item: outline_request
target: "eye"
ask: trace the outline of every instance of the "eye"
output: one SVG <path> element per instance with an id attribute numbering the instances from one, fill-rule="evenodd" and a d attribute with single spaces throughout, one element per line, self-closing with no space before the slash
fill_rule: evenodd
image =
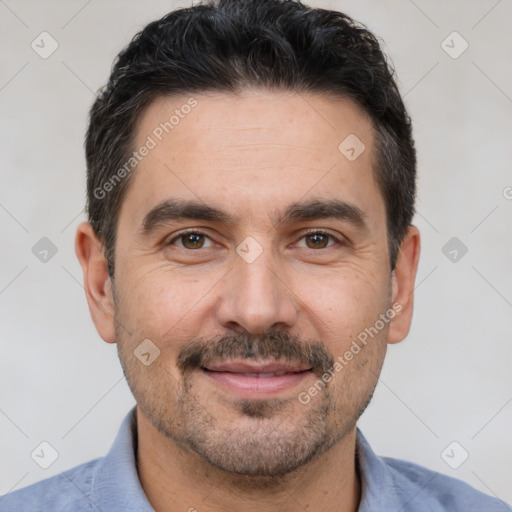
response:
<path id="1" fill-rule="evenodd" d="M 182 248 L 188 250 L 197 250 L 212 247 L 212 239 L 205 233 L 194 229 L 187 231 L 181 232 L 170 241 L 168 245 L 177 245 Z M 315 230 L 307 233 L 302 236 L 300 240 L 305 240 L 306 245 L 301 247 L 311 249 L 324 249 L 341 242 L 333 235 L 324 231 Z M 206 240 L 210 241 L 210 245 L 205 245 Z M 329 240 L 334 241 L 334 243 L 329 244 Z"/>
<path id="2" fill-rule="evenodd" d="M 210 237 L 204 233 L 200 231 L 194 230 L 190 230 L 181 233 L 172 239 L 169 243 L 169 245 L 177 245 L 183 249 L 194 250 L 206 248 L 211 247 L 211 245 L 205 247 L 205 240 L 207 239 L 211 241 Z M 182 243 L 180 244 L 175 244 L 176 240 Z"/>
<path id="3" fill-rule="evenodd" d="M 329 247 L 334 244 L 328 245 L 329 239 L 334 240 L 335 243 L 339 243 L 338 239 L 329 233 L 322 231 L 317 230 L 306 233 L 301 239 L 306 241 L 306 248 L 311 249 L 324 249 Z"/>

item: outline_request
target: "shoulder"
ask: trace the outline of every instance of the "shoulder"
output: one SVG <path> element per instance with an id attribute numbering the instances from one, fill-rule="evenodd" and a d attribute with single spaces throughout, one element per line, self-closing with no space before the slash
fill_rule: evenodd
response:
<path id="1" fill-rule="evenodd" d="M 498 499 L 482 493 L 461 480 L 436 472 L 414 463 L 399 459 L 388 457 L 380 457 L 388 469 L 395 484 L 400 490 L 402 497 L 407 505 L 403 512 L 419 510 L 424 511 L 477 512 L 504 512 L 512 510 L 507 504 Z"/>
<path id="2" fill-rule="evenodd" d="M 403 512 L 512 512 L 510 506 L 495 497 L 489 496 L 477 490 L 461 480 L 436 472 L 417 464 L 405 460 L 377 455 L 373 450 L 361 431 L 357 428 L 356 453 L 362 484 L 362 498 L 359 512 L 372 512 L 378 510 L 399 510 Z"/>
<path id="3" fill-rule="evenodd" d="M 96 510 L 95 505 L 90 497 L 91 484 L 95 468 L 102 459 L 95 459 L 51 477 L 0 497 L 0 512 L 62 512 L 66 511 L 81 512 Z"/>

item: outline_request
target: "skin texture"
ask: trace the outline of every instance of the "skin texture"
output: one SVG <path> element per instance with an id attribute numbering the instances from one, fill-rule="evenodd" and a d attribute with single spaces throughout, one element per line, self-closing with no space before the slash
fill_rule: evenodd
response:
<path id="1" fill-rule="evenodd" d="M 255 510 L 264 511 L 319 510 L 356 511 L 359 503 L 361 486 L 354 458 L 356 421 L 369 402 L 378 379 L 388 344 L 399 342 L 407 335 L 412 317 L 414 283 L 420 247 L 418 230 L 412 225 L 403 241 L 394 272 L 390 273 L 385 205 L 373 173 L 373 126 L 364 112 L 349 99 L 248 89 L 239 95 L 221 93 L 193 94 L 198 104 L 138 165 L 120 211 L 118 221 L 114 286 L 109 277 L 101 245 L 87 222 L 77 228 L 76 251 L 81 264 L 90 312 L 101 338 L 117 345 L 123 369 L 137 402 L 139 477 L 154 510 Z M 257 360 L 300 362 L 315 368 L 298 384 L 271 397 L 243 399 L 213 381 L 193 361 L 186 369 L 178 364 L 186 353 L 196 350 L 209 361 L 243 357 L 249 341 Z M 170 198 L 199 201 L 226 211 L 234 220 L 230 223 L 188 219 L 160 223 L 152 233 L 143 234 L 142 220 L 153 207 Z M 365 224 L 332 218 L 278 224 L 275 217 L 293 201 L 339 199 L 362 211 Z M 307 393 L 330 364 L 348 351 L 354 339 L 394 305 L 400 309 L 373 338 L 305 404 L 297 399 L 302 391 Z M 137 127 L 134 148 L 143 145 L 149 135 L 191 96 L 156 98 L 144 112 Z M 366 150 L 352 162 L 337 147 L 351 133 L 364 143 Z M 161 351 L 151 365 L 143 365 L 133 352 L 147 338 Z M 249 264 L 235 249 L 249 236 L 261 246 L 261 254 Z M 177 236 L 190 227 L 208 236 L 189 240 Z M 321 355 L 317 368 L 306 354 L 315 346 Z M 311 235 L 306 230 L 327 231 L 333 238 Z"/>

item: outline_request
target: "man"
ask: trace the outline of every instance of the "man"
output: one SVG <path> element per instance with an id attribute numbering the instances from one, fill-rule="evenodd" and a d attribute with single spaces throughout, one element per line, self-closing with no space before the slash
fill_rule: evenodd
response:
<path id="1" fill-rule="evenodd" d="M 374 35 L 341 13 L 309 8 L 296 2 L 228 0 L 178 10 L 148 25 L 119 55 L 108 84 L 93 104 L 86 141 L 89 222 L 79 225 L 75 242 L 90 311 L 99 334 L 107 342 L 117 344 L 121 365 L 138 405 L 126 417 L 109 455 L 8 495 L 0 501 L 0 510 L 19 511 L 224 511 L 239 510 L 270 511 L 501 511 L 509 507 L 461 482 L 408 462 L 376 456 L 356 425 L 376 386 L 388 344 L 405 339 L 412 317 L 414 284 L 420 249 L 419 232 L 411 223 L 414 211 L 416 162 L 410 120 Z"/>

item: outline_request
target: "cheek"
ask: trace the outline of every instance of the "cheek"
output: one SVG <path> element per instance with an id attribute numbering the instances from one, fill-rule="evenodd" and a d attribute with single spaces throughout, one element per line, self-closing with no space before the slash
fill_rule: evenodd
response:
<path id="1" fill-rule="evenodd" d="M 214 286 L 215 280 L 210 276 L 206 279 L 186 276 L 177 268 L 170 268 L 167 264 L 149 269 L 140 268 L 124 275 L 130 276 L 130 280 L 125 279 L 120 290 L 117 312 L 128 327 L 133 337 L 153 339 L 159 347 L 169 349 L 167 341 L 172 339 L 172 351 L 178 351 L 180 347 L 180 338 L 185 342 L 195 334 L 201 323 L 194 320 L 202 310 L 208 299 L 204 295 Z"/>
<path id="2" fill-rule="evenodd" d="M 303 275 L 296 277 L 294 291 L 306 309 L 312 312 L 317 320 L 317 326 L 326 341 L 330 339 L 332 343 L 339 344 L 341 349 L 349 338 L 355 337 L 368 326 L 373 325 L 379 315 L 385 311 L 388 306 L 390 281 L 390 277 L 383 272 L 378 272 L 351 265 L 324 274 L 307 277 Z"/>

